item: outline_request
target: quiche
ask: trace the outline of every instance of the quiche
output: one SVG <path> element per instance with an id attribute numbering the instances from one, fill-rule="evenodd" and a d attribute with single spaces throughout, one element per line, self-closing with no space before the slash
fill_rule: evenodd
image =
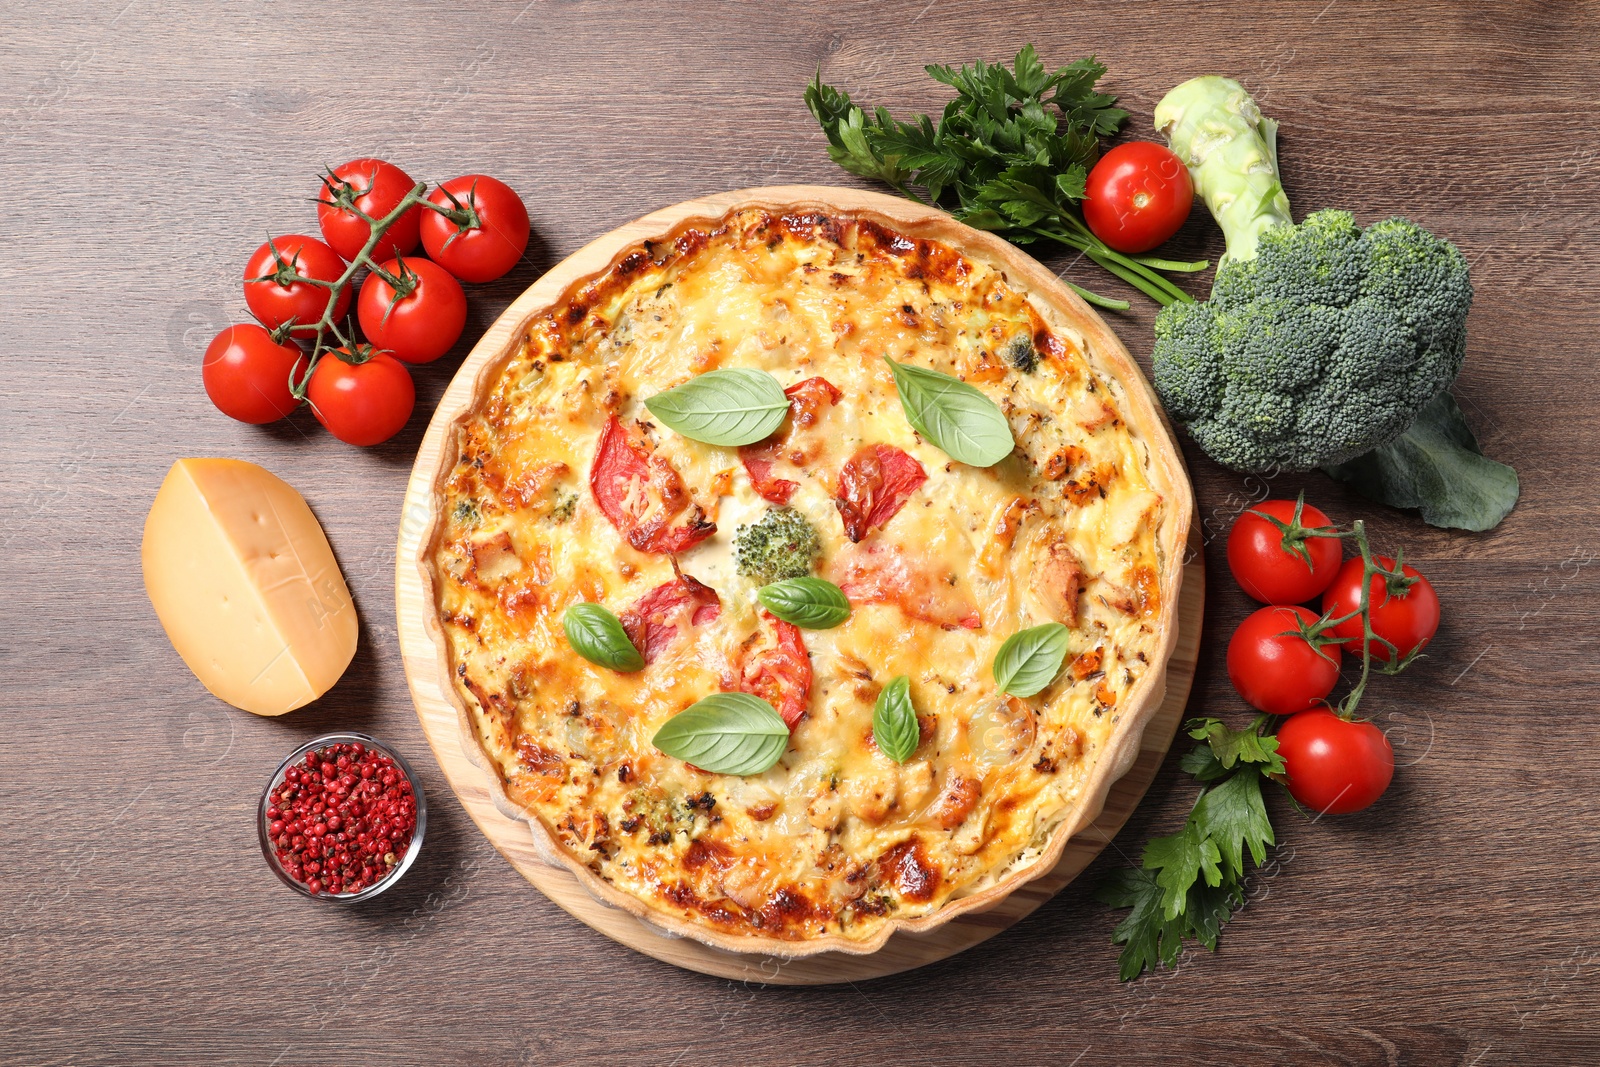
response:
<path id="1" fill-rule="evenodd" d="M 1068 838 L 1098 815 L 1110 784 L 1127 769 L 1163 692 L 1192 498 L 1181 462 L 1140 372 L 1101 320 L 1042 267 L 1003 242 L 903 200 L 795 187 L 730 196 L 723 215 L 662 220 L 610 254 L 524 314 L 511 342 L 482 362 L 448 431 L 419 564 L 434 612 L 429 624 L 466 739 L 502 805 L 528 821 L 543 849 L 598 897 L 670 931 L 730 950 L 784 954 L 875 951 L 898 929 L 922 930 L 994 901 L 1050 869 Z M 789 731 L 781 757 L 760 773 L 712 773 L 655 747 L 661 726 L 716 693 L 749 693 L 772 705 Z M 765 371 L 788 404 L 771 436 L 735 447 L 695 441 L 653 417 L 645 401 L 716 370 Z M 975 388 L 1002 414 L 1014 447 L 987 468 L 961 463 L 913 425 L 890 363 L 938 372 Z M 802 629 L 765 610 L 741 540 L 776 514 L 814 533 L 800 567 L 845 593 L 849 618 L 828 629 Z M 1002 692 L 993 663 L 1007 637 L 1051 622 L 1066 627 L 1066 651 L 1048 685 L 1027 698 Z M 580 602 L 608 608 L 638 654 L 638 670 L 612 669 L 579 655 L 562 622 Z M 886 685 L 905 676 L 916 728 L 902 762 L 879 746 L 873 714 Z"/>

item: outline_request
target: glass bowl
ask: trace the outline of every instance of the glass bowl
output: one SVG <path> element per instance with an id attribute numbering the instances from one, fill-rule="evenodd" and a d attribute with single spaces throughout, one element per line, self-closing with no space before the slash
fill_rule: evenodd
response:
<path id="1" fill-rule="evenodd" d="M 270 868 L 282 882 L 309 899 L 340 903 L 353 903 L 377 896 L 398 882 L 415 861 L 421 849 L 426 823 L 426 803 L 421 781 L 409 763 L 394 749 L 370 736 L 355 732 L 337 732 L 320 736 L 299 746 L 282 761 L 263 790 L 258 806 L 258 831 L 260 846 Z M 302 883 L 292 877 L 281 864 L 270 836 L 267 813 L 272 797 L 283 783 L 286 771 L 297 763 L 303 763 L 306 753 L 337 743 L 358 743 L 390 758 L 410 782 L 416 806 L 416 823 L 409 846 L 393 868 L 374 883 L 355 892 L 331 893 L 326 891 L 314 894 Z"/>

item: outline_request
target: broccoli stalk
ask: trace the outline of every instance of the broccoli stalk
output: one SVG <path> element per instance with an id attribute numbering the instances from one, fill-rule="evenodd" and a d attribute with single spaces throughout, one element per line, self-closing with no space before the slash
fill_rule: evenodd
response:
<path id="1" fill-rule="evenodd" d="M 1156 106 L 1155 122 L 1185 164 L 1227 240 L 1209 300 L 1165 307 L 1156 320 L 1153 382 L 1168 410 L 1214 460 L 1234 469 L 1253 472 L 1321 469 L 1378 502 L 1419 510 L 1425 522 L 1482 531 L 1497 525 L 1516 503 L 1520 487 L 1513 469 L 1484 457 L 1449 390 L 1463 363 L 1472 290 L 1465 260 L 1454 246 L 1405 219 L 1394 218 L 1360 229 L 1347 211 L 1319 210 L 1295 226 L 1279 179 L 1275 125 L 1236 81 L 1209 75 L 1179 85 Z"/>
<path id="2" fill-rule="evenodd" d="M 1261 233 L 1275 225 L 1292 225 L 1289 204 L 1279 177 L 1275 148 L 1277 123 L 1262 116 L 1254 100 L 1236 81 L 1208 75 L 1186 82 L 1171 91 L 1154 110 L 1154 123 L 1168 138 L 1171 149 L 1188 165 L 1195 187 L 1226 234 L 1226 252 L 1221 261 L 1254 258 Z"/>

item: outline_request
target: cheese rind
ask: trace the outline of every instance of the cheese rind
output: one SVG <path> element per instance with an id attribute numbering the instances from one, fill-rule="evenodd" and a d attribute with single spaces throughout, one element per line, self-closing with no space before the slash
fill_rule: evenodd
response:
<path id="1" fill-rule="evenodd" d="M 147 593 L 177 653 L 211 693 L 232 705 L 260 715 L 281 715 L 320 697 L 340 678 L 355 653 L 359 628 L 353 602 L 323 530 L 300 493 L 265 469 L 246 461 L 218 458 L 177 460 L 163 482 L 147 518 L 141 551 Z"/>

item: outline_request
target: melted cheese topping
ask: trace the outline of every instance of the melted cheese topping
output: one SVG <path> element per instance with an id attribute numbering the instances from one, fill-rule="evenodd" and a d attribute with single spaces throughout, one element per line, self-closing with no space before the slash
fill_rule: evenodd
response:
<path id="1" fill-rule="evenodd" d="M 1001 271 L 936 242 L 911 239 L 861 219 L 741 210 L 714 227 L 636 249 L 533 323 L 464 426 L 433 563 L 453 677 L 511 798 L 541 820 L 580 863 L 653 908 L 726 931 L 800 940 L 827 933 L 866 938 L 888 919 L 921 916 L 1018 868 L 1077 805 L 1129 692 L 1157 649 L 1162 497 L 1153 487 L 1149 446 L 1123 422 L 1124 390 L 1068 328 L 1050 324 Z M 665 721 L 707 694 L 735 686 L 742 651 L 771 632 L 731 553 L 735 532 L 767 512 L 735 450 L 699 444 L 652 423 L 642 399 L 717 367 L 763 368 L 787 386 L 820 374 L 843 394 L 786 440 L 773 474 L 799 484 L 790 502 L 821 534 L 820 574 L 835 578 L 860 565 L 891 574 L 901 594 L 860 604 L 838 629 L 803 633 L 814 676 L 806 712 L 779 764 L 745 778 L 706 774 L 654 749 L 649 740 Z M 715 534 L 676 557 L 636 550 L 603 514 L 588 485 L 598 440 L 611 415 L 680 475 L 690 502 L 718 525 Z M 715 621 L 688 621 L 643 671 L 621 675 L 585 661 L 568 646 L 560 621 L 568 605 L 587 599 L 622 613 L 677 569 L 716 590 L 723 608 Z M 955 374 L 986 392 L 1010 419 L 1018 450 L 989 470 L 959 465 L 910 428 L 883 356 Z M 891 520 L 856 545 L 847 540 L 834 496 L 841 467 L 862 446 L 883 443 L 906 451 L 928 476 Z M 991 659 L 1010 633 L 1055 618 L 1073 627 L 1067 667 L 1041 695 L 1025 700 L 996 693 Z M 882 685 L 907 674 L 924 739 L 904 766 L 879 753 L 871 740 L 873 706 Z"/>

